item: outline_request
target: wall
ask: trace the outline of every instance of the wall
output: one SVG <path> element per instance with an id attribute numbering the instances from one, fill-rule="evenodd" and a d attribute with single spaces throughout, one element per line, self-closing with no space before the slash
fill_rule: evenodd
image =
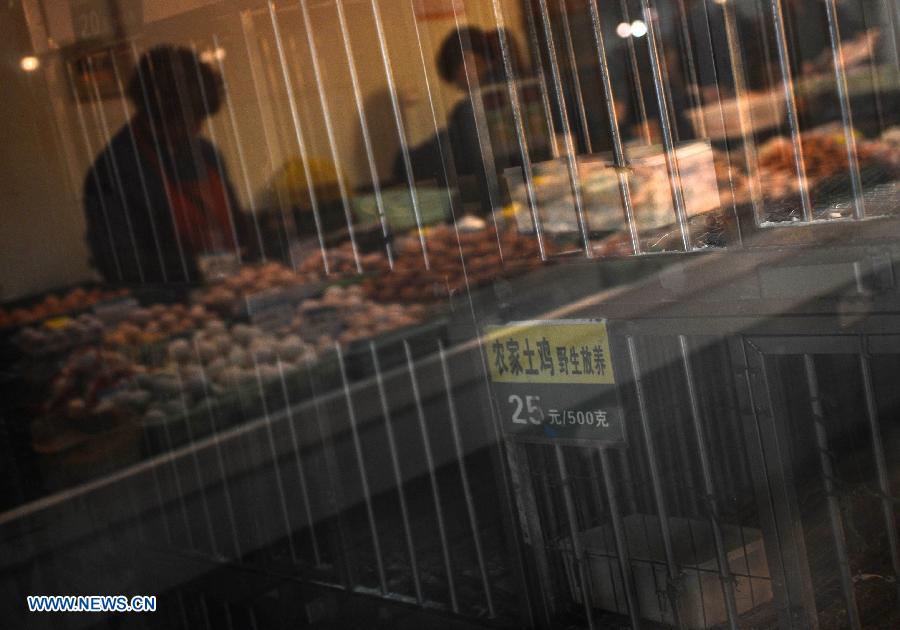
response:
<path id="1" fill-rule="evenodd" d="M 0 7 L 0 109 L 0 262 L 0 302 L 42 290 L 71 284 L 91 277 L 83 239 L 84 225 L 70 185 L 72 180 L 62 153 L 43 70 L 28 75 L 19 69 L 19 59 L 31 51 L 27 27 L 20 6 L 3 3 Z"/>

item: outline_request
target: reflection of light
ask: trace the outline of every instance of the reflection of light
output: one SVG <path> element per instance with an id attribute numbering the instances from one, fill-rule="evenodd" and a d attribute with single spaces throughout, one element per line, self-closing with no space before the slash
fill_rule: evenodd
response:
<path id="1" fill-rule="evenodd" d="M 712 0 L 717 4 L 722 5 L 726 4 L 727 0 Z"/>
<path id="2" fill-rule="evenodd" d="M 226 52 L 224 48 L 220 47 L 215 47 L 217 48 L 204 50 L 200 54 L 200 59 L 205 63 L 212 64 L 215 62 L 224 60 L 226 56 Z"/>
<path id="3" fill-rule="evenodd" d="M 626 38 L 630 37 L 632 33 L 632 29 L 630 24 L 626 22 L 622 22 L 617 25 L 616 30 L 617 35 L 621 38 Z"/>
<path id="4" fill-rule="evenodd" d="M 647 27 L 645 23 L 641 20 L 635 20 L 630 24 L 631 33 L 634 37 L 639 38 L 644 36 L 647 32 Z"/>
<path id="5" fill-rule="evenodd" d="M 34 56 L 24 56 L 20 61 L 20 67 L 23 71 L 28 72 L 32 72 L 37 70 L 40 66 L 40 61 L 38 57 Z"/>

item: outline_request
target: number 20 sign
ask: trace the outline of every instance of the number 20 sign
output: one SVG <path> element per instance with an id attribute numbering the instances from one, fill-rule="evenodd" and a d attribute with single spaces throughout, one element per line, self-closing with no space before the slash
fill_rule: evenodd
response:
<path id="1" fill-rule="evenodd" d="M 524 321 L 486 328 L 482 341 L 488 362 L 492 389 L 500 415 L 505 436 L 526 441 L 570 443 L 597 442 L 612 444 L 625 442 L 625 435 L 606 323 L 602 320 L 556 320 L 552 321 Z"/>

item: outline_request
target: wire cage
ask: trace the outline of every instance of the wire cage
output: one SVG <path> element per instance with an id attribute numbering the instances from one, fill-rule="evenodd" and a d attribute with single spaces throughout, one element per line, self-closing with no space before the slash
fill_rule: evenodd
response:
<path id="1" fill-rule="evenodd" d="M 107 256 L 103 284 L 130 297 L 79 286 L 79 309 L 28 299 L 1 311 L 2 451 L 10 472 L 0 520 L 1 611 L 21 627 L 52 627 L 54 619 L 22 616 L 21 599 L 35 593 L 158 591 L 161 613 L 141 627 L 225 628 L 352 627 L 639 628 L 874 628 L 900 625 L 900 551 L 897 532 L 898 414 L 893 382 L 899 354 L 897 185 L 900 180 L 900 16 L 896 3 L 865 0 L 326 0 L 147 3 L 22 1 L 17 6 L 35 54 L 21 59 L 29 101 L 41 117 L 47 171 L 56 174 L 63 214 L 85 215 L 94 258 Z M 514 322 L 576 322 L 604 321 L 625 437 L 618 444 L 515 435 L 491 363 L 491 331 Z M 194 61 L 174 76 L 175 125 L 137 118 L 165 102 L 145 53 L 174 42 Z M 226 220 L 207 242 L 181 224 L 184 204 L 204 207 L 215 194 Z M 110 380 L 126 414 L 75 390 L 97 373 Z M 218 192 L 198 186 L 182 171 L 218 180 Z M 65 336 L 71 320 L 83 317 L 76 340 Z M 90 627 L 120 627 L 105 617 Z"/>

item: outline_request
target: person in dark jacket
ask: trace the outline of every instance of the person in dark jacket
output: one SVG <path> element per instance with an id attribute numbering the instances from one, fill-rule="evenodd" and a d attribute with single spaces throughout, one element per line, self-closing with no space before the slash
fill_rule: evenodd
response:
<path id="1" fill-rule="evenodd" d="M 84 206 L 92 264 L 107 281 L 130 283 L 189 282 L 199 280 L 199 261 L 204 255 L 229 253 L 239 255 L 238 203 L 222 158 L 216 148 L 198 134 L 205 119 L 219 110 L 224 97 L 220 75 L 189 49 L 163 46 L 144 53 L 125 90 L 136 112 L 103 149 L 87 175 L 84 187 Z"/>

